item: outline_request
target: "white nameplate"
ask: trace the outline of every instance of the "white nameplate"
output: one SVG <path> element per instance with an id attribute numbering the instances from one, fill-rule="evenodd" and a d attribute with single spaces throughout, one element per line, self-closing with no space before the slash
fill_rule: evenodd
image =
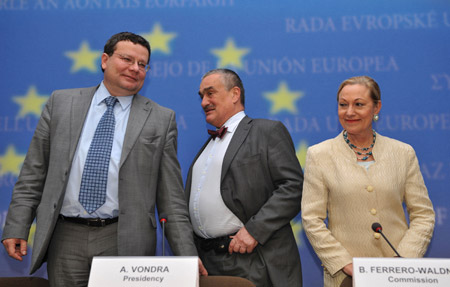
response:
<path id="1" fill-rule="evenodd" d="M 353 258 L 353 286 L 358 287 L 377 287 L 381 286 L 386 287 L 408 287 L 413 286 L 446 287 L 450 286 L 450 259 L 428 258 Z"/>
<path id="2" fill-rule="evenodd" d="M 192 287 L 199 287 L 198 261 L 198 257 L 158 257 L 152 256 L 122 257 L 116 257 L 100 256 L 93 258 L 88 287 L 125 287 L 129 286 L 138 287 L 142 286 L 149 287 L 177 287 L 181 286 Z"/>

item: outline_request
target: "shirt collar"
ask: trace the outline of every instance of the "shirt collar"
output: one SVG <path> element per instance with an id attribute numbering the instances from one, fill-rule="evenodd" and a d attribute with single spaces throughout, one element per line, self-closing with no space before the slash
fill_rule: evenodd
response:
<path id="1" fill-rule="evenodd" d="M 95 105 L 100 105 L 107 97 L 111 96 L 111 95 L 105 86 L 103 81 L 102 81 L 94 96 Z M 123 96 L 117 97 L 118 101 L 119 102 L 122 109 L 123 110 L 127 109 L 131 104 L 134 95 L 130 95 L 132 96 Z"/>
<path id="2" fill-rule="evenodd" d="M 225 126 L 227 127 L 227 133 L 233 133 L 237 128 L 237 127 L 242 119 L 246 116 L 245 111 L 240 111 L 227 120 L 224 125 Z"/>

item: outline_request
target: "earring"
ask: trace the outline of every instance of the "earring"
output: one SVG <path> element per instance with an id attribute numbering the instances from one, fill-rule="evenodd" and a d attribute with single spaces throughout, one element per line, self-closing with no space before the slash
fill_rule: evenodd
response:
<path id="1" fill-rule="evenodd" d="M 373 117 L 373 121 L 377 122 L 379 119 L 379 115 L 377 114 L 376 113 Z"/>

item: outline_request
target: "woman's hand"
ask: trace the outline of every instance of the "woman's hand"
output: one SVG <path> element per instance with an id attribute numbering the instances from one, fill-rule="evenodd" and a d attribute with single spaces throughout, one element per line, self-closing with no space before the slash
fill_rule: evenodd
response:
<path id="1" fill-rule="evenodd" d="M 345 266 L 344 267 L 342 270 L 345 274 L 351 277 L 353 276 L 353 264 L 351 263 Z"/>

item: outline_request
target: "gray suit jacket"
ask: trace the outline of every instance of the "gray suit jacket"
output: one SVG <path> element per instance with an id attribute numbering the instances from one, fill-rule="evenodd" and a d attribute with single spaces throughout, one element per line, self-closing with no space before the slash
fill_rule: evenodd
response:
<path id="1" fill-rule="evenodd" d="M 249 233 L 260 243 L 257 247 L 263 256 L 272 282 L 275 286 L 301 286 L 302 278 L 299 251 L 289 222 L 300 212 L 303 177 L 303 173 L 295 153 L 295 149 L 291 138 L 286 128 L 279 122 L 261 119 L 252 119 L 246 116 L 239 124 L 224 156 L 221 175 L 221 195 L 226 205 L 244 224 Z M 187 203 L 189 201 L 192 178 L 192 166 L 207 145 L 209 139 L 197 155 L 189 171 L 186 184 Z"/>
<path id="2" fill-rule="evenodd" d="M 127 256 L 154 255 L 156 248 L 156 231 L 155 204 L 157 204 L 159 213 L 164 213 L 168 219 L 166 227 L 167 237 L 175 255 L 197 255 L 192 236 L 192 231 L 183 192 L 180 168 L 177 158 L 177 130 L 174 112 L 161 106 L 150 100 L 136 94 L 132 103 L 120 161 L 119 186 L 118 254 Z M 11 238 L 28 239 L 30 227 L 35 217 L 37 223 L 32 256 L 30 273 L 35 272 L 45 260 L 48 247 L 62 204 L 73 158 L 90 104 L 97 87 L 55 91 L 46 105 L 39 121 L 17 182 L 15 186 L 4 229 L 2 239 Z"/>

